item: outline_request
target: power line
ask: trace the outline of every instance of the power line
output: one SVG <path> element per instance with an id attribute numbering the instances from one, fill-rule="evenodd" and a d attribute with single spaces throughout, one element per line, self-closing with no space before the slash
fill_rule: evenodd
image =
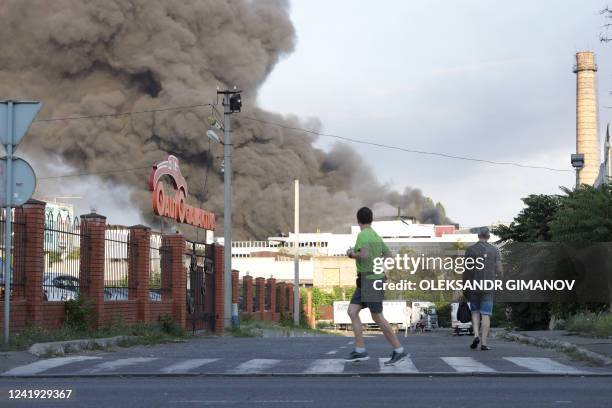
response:
<path id="1" fill-rule="evenodd" d="M 367 145 L 410 153 L 433 156 L 451 159 L 484 163 L 494 165 L 501 165 L 532 169 L 545 170 L 557 172 L 573 172 L 573 170 L 567 169 L 562 169 L 539 165 L 534 165 L 511 162 L 497 161 L 465 156 L 461 156 L 439 152 L 411 149 L 399 146 L 373 142 L 337 135 L 319 132 L 314 130 L 285 125 L 244 115 L 241 115 L 241 118 L 289 130 L 297 131 L 309 134 L 341 140 L 347 142 Z M 47 122 L 71 120 L 91 119 L 124 116 L 136 114 L 152 113 L 165 111 L 182 110 L 186 110 L 204 107 L 211 107 L 216 110 L 213 104 L 207 103 L 203 104 L 199 104 L 180 106 L 172 106 L 153 109 L 94 115 L 89 115 L 58 117 L 54 117 L 36 120 L 33 122 Z M 129 168 L 131 169 L 114 170 L 102 172 L 82 173 L 66 175 L 62 175 L 40 178 L 40 180 L 68 177 L 74 177 L 139 170 L 143 168 Z"/>
<path id="2" fill-rule="evenodd" d="M 102 118 L 124 116 L 136 114 L 152 113 L 165 111 L 180 110 L 186 110 L 204 107 L 213 106 L 212 104 L 208 103 L 204 104 L 200 104 L 181 106 L 174 106 L 152 109 L 136 111 L 128 111 L 124 112 L 103 114 L 93 115 L 71 116 L 63 117 L 55 117 L 39 119 L 32 122 L 48 122 L 59 121 L 72 120 L 89 119 Z"/>
<path id="3" fill-rule="evenodd" d="M 405 152 L 425 155 L 429 155 L 452 159 L 485 163 L 495 165 L 505 165 L 525 168 L 545 170 L 560 172 L 573 172 L 573 170 L 555 168 L 538 165 L 531 165 L 512 162 L 505 162 L 462 156 L 448 154 L 444 153 L 411 149 L 385 144 L 378 143 L 357 139 L 331 134 L 322 133 L 317 131 L 285 125 L 252 117 L 241 115 L 240 118 L 258 122 L 279 127 L 284 129 L 298 131 L 315 135 L 337 139 L 353 143 L 369 145 L 389 149 L 397 150 Z"/>

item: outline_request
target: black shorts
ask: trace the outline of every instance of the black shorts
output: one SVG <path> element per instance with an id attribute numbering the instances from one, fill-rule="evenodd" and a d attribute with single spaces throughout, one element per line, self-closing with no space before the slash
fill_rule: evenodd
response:
<path id="1" fill-rule="evenodd" d="M 362 306 L 362 308 L 369 308 L 371 313 L 382 313 L 383 311 L 384 290 L 375 290 L 373 287 L 373 280 L 367 279 L 362 279 L 358 278 L 356 284 L 357 287 L 350 301 L 350 304 L 356 304 Z"/>

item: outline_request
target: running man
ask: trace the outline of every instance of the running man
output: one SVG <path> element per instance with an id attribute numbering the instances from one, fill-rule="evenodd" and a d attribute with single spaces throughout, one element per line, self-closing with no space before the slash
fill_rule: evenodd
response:
<path id="1" fill-rule="evenodd" d="M 393 365 L 408 356 L 388 322 L 383 315 L 383 307 L 384 291 L 374 289 L 373 284 L 375 280 L 385 277 L 375 277 L 373 270 L 375 257 L 391 257 L 389 250 L 380 237 L 371 227 L 373 219 L 373 213 L 369 208 L 363 207 L 357 211 L 357 220 L 361 230 L 359 234 L 354 248 L 350 248 L 347 252 L 348 257 L 356 260 L 357 277 L 356 284 L 356 289 L 351 299 L 348 311 L 350 317 L 355 338 L 355 349 L 346 361 L 362 361 L 370 359 L 364 343 L 362 324 L 359 315 L 362 308 L 369 308 L 373 319 L 393 348 L 390 360 L 386 361 L 384 365 Z"/>

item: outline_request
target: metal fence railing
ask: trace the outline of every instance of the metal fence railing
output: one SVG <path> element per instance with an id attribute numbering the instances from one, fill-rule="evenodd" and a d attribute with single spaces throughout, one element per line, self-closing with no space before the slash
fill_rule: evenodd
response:
<path id="1" fill-rule="evenodd" d="M 55 213 L 48 211 L 45 217 L 44 246 L 44 257 L 43 291 L 46 300 L 53 301 L 63 301 L 77 298 L 81 286 L 79 274 L 80 266 L 80 245 L 81 241 L 80 226 L 78 217 L 71 218 L 69 214 Z"/>
<path id="2" fill-rule="evenodd" d="M 108 225 L 105 234 L 104 284 L 104 298 L 111 301 L 128 300 L 130 292 L 133 292 L 136 288 L 135 277 L 129 280 L 128 265 L 130 250 L 129 230 L 127 227 Z"/>
<path id="3" fill-rule="evenodd" d="M 11 298 L 21 297 L 25 296 L 25 260 L 26 256 L 25 249 L 25 226 L 22 215 L 24 210 L 18 208 L 13 210 L 12 229 L 12 261 L 10 267 L 6 259 L 6 255 L 4 240 L 6 232 L 5 230 L 6 226 L 5 210 L 0 208 L 0 298 L 4 299 L 4 284 L 6 271 L 7 267 L 11 273 Z"/>
<path id="4" fill-rule="evenodd" d="M 264 293 L 264 300 L 265 310 L 271 310 L 272 305 L 271 302 L 271 287 L 270 285 L 266 283 Z"/>
<path id="5" fill-rule="evenodd" d="M 162 301 L 162 294 L 167 294 L 171 291 L 167 281 L 165 283 L 162 277 L 162 270 L 166 268 L 169 258 L 169 248 L 162 246 L 161 241 L 161 235 L 153 233 L 150 240 L 150 259 L 149 282 L 149 297 L 150 301 Z"/>

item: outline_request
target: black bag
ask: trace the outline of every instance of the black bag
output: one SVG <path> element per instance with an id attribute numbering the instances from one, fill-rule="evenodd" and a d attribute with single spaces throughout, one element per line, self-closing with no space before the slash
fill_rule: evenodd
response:
<path id="1" fill-rule="evenodd" d="M 466 323 L 471 322 L 471 311 L 469 305 L 466 301 L 461 301 L 458 307 L 457 316 L 458 320 L 462 323 Z"/>

